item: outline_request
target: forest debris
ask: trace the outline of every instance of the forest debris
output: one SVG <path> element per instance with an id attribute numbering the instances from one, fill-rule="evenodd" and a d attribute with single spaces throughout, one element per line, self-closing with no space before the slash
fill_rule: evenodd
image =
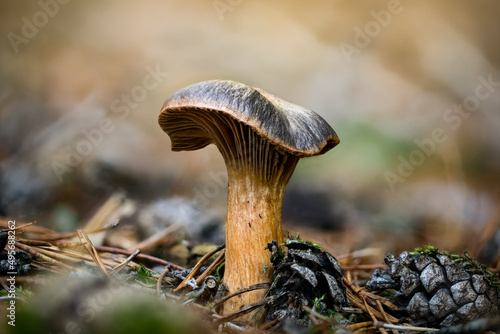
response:
<path id="1" fill-rule="evenodd" d="M 186 282 L 193 277 L 207 259 L 221 250 L 226 246 L 223 244 L 215 249 L 208 253 L 199 260 L 197 264 L 193 267 L 191 271 L 179 285 L 178 287 L 173 290 L 177 291 L 181 289 L 186 286 Z"/>

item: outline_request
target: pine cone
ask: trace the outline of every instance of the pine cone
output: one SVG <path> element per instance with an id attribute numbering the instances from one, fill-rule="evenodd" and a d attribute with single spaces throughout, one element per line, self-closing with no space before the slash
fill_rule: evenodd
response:
<path id="1" fill-rule="evenodd" d="M 336 311 L 342 306 L 348 306 L 345 288 L 343 284 L 341 270 L 337 261 L 331 254 L 322 251 L 315 245 L 297 240 L 289 240 L 284 244 L 288 249 L 286 257 L 275 241 L 268 246 L 272 254 L 271 258 L 274 268 L 273 283 L 267 295 L 276 297 L 270 307 L 265 321 L 290 319 L 296 323 L 307 327 L 309 320 L 303 306 L 308 306 L 315 309 L 318 313 L 329 315 L 329 311 Z"/>
<path id="2" fill-rule="evenodd" d="M 446 327 L 486 317 L 498 317 L 500 313 L 500 282 L 495 275 L 487 271 L 485 267 L 466 255 L 464 257 L 439 251 L 431 246 L 411 253 L 403 251 L 397 259 L 391 253 L 386 256 L 385 261 L 389 268 L 385 271 L 375 270 L 366 285 L 369 290 L 395 289 L 396 293 L 394 297 L 394 303 L 406 310 L 414 325 L 418 325 L 438 327 Z"/>

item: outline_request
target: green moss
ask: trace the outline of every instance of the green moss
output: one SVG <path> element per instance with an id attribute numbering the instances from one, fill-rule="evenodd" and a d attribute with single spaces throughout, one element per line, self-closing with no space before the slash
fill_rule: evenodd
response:
<path id="1" fill-rule="evenodd" d="M 319 297 L 314 298 L 313 303 L 314 308 L 317 312 L 321 313 L 322 309 L 322 308 L 320 303 L 325 299 L 325 295 L 322 295 L 322 296 L 318 298 Z"/>
<path id="2" fill-rule="evenodd" d="M 156 280 L 152 277 L 153 273 L 147 269 L 146 269 L 144 265 L 141 264 L 140 267 L 137 268 L 135 280 L 140 284 L 146 287 L 151 287 L 156 285 Z"/>
<path id="3" fill-rule="evenodd" d="M 33 295 L 32 291 L 28 288 L 24 288 L 21 286 L 17 286 L 15 290 L 15 296 L 25 300 L 30 299 Z M 7 290 L 3 289 L 1 290 L 0 291 L 0 297 L 4 297 L 9 295 L 9 293 Z M 5 300 L 6 303 L 9 303 L 9 300 Z"/>
<path id="4" fill-rule="evenodd" d="M 284 251 L 283 244 L 279 245 L 277 245 L 277 250 L 273 253 L 271 255 L 270 259 L 273 264 L 277 265 L 283 262 L 286 256 L 286 252 Z"/>
<path id="5" fill-rule="evenodd" d="M 220 272 L 225 265 L 225 261 L 219 265 L 216 270 L 215 275 L 219 280 L 221 278 L 221 274 Z"/>
<path id="6" fill-rule="evenodd" d="M 272 283 L 267 292 L 266 295 L 267 296 L 270 291 L 274 288 L 275 288 L 276 283 L 281 276 L 282 275 L 278 273 L 274 278 Z"/>
<path id="7" fill-rule="evenodd" d="M 464 255 L 464 260 L 465 260 L 462 264 L 465 268 L 465 270 L 472 274 L 478 274 L 482 275 L 488 281 L 490 285 L 497 287 L 500 291 L 500 279 L 498 273 L 493 273 L 487 269 L 485 265 L 477 261 L 471 257 L 466 253 Z"/>

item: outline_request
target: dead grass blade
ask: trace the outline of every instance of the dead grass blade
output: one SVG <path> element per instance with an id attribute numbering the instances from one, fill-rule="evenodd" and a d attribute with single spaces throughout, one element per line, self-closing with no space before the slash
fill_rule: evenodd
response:
<path id="1" fill-rule="evenodd" d="M 135 258 L 138 256 L 141 250 L 139 249 L 138 249 L 128 257 L 121 263 L 119 264 L 111 270 L 110 274 L 112 275 L 116 275 L 118 273 L 124 268 Z"/>
<path id="2" fill-rule="evenodd" d="M 62 262 L 53 259 L 47 256 L 36 251 L 28 246 L 25 245 L 17 241 L 16 242 L 15 244 L 17 248 L 25 251 L 34 257 L 37 258 L 41 259 L 47 262 L 56 266 L 61 267 L 68 270 L 73 270 L 74 268 Z"/>
<path id="3" fill-rule="evenodd" d="M 388 314 L 383 314 L 372 306 L 377 304 L 370 298 L 369 292 L 363 295 L 358 292 L 363 290 L 355 288 L 348 280 L 344 278 L 344 283 L 347 288 L 347 296 L 350 302 L 371 316 L 374 321 L 378 320 L 382 321 L 387 320 L 392 323 L 398 323 L 398 319 Z M 369 303 L 366 301 L 369 300 Z M 378 300 L 382 301 L 381 299 Z"/>
<path id="4" fill-rule="evenodd" d="M 160 259 L 156 257 L 144 254 L 137 254 L 136 259 L 156 264 L 162 266 L 169 266 L 173 269 L 182 271 L 187 269 L 186 268 L 164 260 Z M 95 245 L 94 248 L 100 252 L 104 252 L 124 255 L 129 256 L 133 253 L 129 251 L 122 249 L 111 247 L 103 246 L 99 246 Z"/>
<path id="5" fill-rule="evenodd" d="M 87 242 L 84 246 L 96 263 L 103 274 L 109 278 L 111 278 L 110 274 L 109 273 L 103 263 L 97 251 L 93 245 L 92 242 L 85 233 L 81 230 L 77 230 L 78 235 L 81 241 L 83 239 Z"/>

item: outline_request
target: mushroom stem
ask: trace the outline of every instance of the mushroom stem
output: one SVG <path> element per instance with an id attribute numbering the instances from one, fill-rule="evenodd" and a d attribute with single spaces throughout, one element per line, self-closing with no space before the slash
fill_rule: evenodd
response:
<path id="1" fill-rule="evenodd" d="M 273 174 L 262 174 L 262 170 L 245 171 L 232 164 L 228 164 L 228 205 L 226 223 L 226 261 L 224 277 L 224 282 L 230 294 L 254 284 L 270 282 L 272 277 L 272 271 L 270 259 L 270 252 L 266 248 L 273 239 L 282 242 L 281 213 L 284 190 L 294 170 L 299 158 L 295 156 L 280 153 L 271 149 L 274 153 L 274 160 L 285 160 Z M 242 307 L 255 302 L 264 297 L 266 291 L 258 290 L 238 295 L 228 300 L 224 305 L 223 313 L 227 314 L 237 311 Z"/>

